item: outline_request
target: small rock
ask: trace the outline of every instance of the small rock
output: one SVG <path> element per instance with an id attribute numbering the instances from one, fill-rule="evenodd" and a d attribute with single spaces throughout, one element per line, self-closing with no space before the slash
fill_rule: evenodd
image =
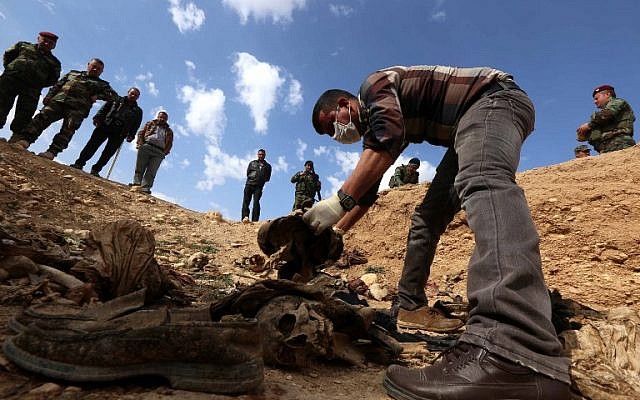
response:
<path id="1" fill-rule="evenodd" d="M 384 287 L 383 287 L 378 283 L 374 283 L 369 287 L 369 291 L 371 295 L 374 299 L 378 301 L 382 301 L 388 294 L 388 290 Z"/>
<path id="2" fill-rule="evenodd" d="M 71 175 L 63 175 L 62 178 L 70 180 L 72 180 L 75 178 Z"/>
<path id="3" fill-rule="evenodd" d="M 32 396 L 35 398 L 51 398 L 59 395 L 63 392 L 63 388 L 59 385 L 54 383 L 47 383 L 35 388 L 28 392 L 27 396 Z"/>
<path id="4" fill-rule="evenodd" d="M 196 269 L 201 269 L 208 263 L 209 259 L 208 255 L 202 252 L 196 252 L 188 258 L 187 265 L 189 268 Z"/>
<path id="5" fill-rule="evenodd" d="M 38 274 L 38 267 L 32 260 L 25 256 L 7 256 L 0 260 L 0 268 L 6 272 L 9 278 L 19 278 L 28 276 L 30 274 Z"/>
<path id="6" fill-rule="evenodd" d="M 371 287 L 371 285 L 377 282 L 378 278 L 377 274 L 373 273 L 367 273 L 363 275 L 359 278 L 368 286 Z"/>

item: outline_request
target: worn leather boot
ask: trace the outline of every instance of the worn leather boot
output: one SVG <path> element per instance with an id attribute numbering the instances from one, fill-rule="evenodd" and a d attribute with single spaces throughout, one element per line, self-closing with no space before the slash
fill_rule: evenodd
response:
<path id="1" fill-rule="evenodd" d="M 448 318 L 444 315 L 428 306 L 424 306 L 414 310 L 406 310 L 402 308 L 399 309 L 397 319 L 397 324 L 400 328 L 425 330 L 433 332 L 444 333 L 453 332 L 460 329 L 465 324 L 462 320 L 455 318 Z"/>
<path id="2" fill-rule="evenodd" d="M 17 336 L 9 338 L 4 342 L 3 351 L 6 357 L 22 368 L 53 378 L 79 382 L 102 382 L 131 377 L 150 375 L 159 375 L 165 377 L 173 388 L 218 393 L 244 393 L 257 388 L 263 381 L 262 337 L 256 334 L 258 327 L 256 320 L 240 318 L 218 322 L 211 321 L 208 308 L 195 310 L 166 309 L 140 310 L 108 321 L 91 319 L 41 319 L 30 324 Z"/>
<path id="3" fill-rule="evenodd" d="M 405 400 L 451 400 L 480 399 L 503 400 L 570 400 L 569 384 L 551 378 L 488 352 L 482 347 L 460 342 L 444 352 L 442 358 L 434 365 L 420 369 L 412 369 L 396 365 L 389 366 L 385 374 L 383 385 L 388 395 L 396 399 Z"/>

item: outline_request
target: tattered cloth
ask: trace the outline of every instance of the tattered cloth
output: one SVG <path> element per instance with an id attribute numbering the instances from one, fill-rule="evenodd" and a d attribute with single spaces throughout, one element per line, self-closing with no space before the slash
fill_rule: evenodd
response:
<path id="1" fill-rule="evenodd" d="M 307 366 L 314 358 L 339 359 L 358 365 L 363 364 L 366 359 L 381 362 L 388 362 L 399 355 L 402 349 L 398 343 L 373 323 L 375 316 L 375 310 L 367 307 L 353 306 L 327 296 L 321 286 L 297 283 L 287 280 L 265 280 L 211 304 L 210 311 L 212 320 L 220 320 L 223 316 L 240 314 L 246 318 L 257 318 L 263 338 L 264 361 L 269 364 L 283 366 Z M 372 344 L 367 347 L 354 344 L 361 338 Z"/>
<path id="2" fill-rule="evenodd" d="M 130 220 L 120 220 L 92 230 L 87 241 L 87 247 L 83 255 L 83 259 L 74 265 L 71 270 L 74 275 L 82 277 L 85 282 L 94 282 L 96 291 L 103 302 L 110 299 L 131 293 L 145 287 L 147 303 L 151 303 L 164 295 L 173 285 L 166 271 L 160 267 L 154 257 L 155 241 L 153 234 L 136 221 Z"/>
<path id="3" fill-rule="evenodd" d="M 278 269 L 278 278 L 287 279 L 303 282 L 307 282 L 316 275 L 317 269 L 329 260 L 337 260 L 343 252 L 343 239 L 331 229 L 327 229 L 317 236 L 304 222 L 301 215 L 289 215 L 269 221 L 261 226 L 258 232 L 257 240 L 260 248 L 269 258 L 266 267 Z"/>

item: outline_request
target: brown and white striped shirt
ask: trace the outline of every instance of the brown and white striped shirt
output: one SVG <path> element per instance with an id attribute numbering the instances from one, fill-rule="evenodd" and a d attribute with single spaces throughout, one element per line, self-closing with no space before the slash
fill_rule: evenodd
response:
<path id="1" fill-rule="evenodd" d="M 408 67 L 396 66 L 378 71 L 368 76 L 361 86 L 359 92 L 359 99 L 362 106 L 361 119 L 364 138 L 363 142 L 364 148 L 387 150 L 395 160 L 409 144 L 426 141 L 435 145 L 452 146 L 456 125 L 464 113 L 480 96 L 488 84 L 496 80 L 508 81 L 513 77 L 502 71 L 488 67 L 472 68 L 461 68 L 442 66 L 418 66 Z"/>

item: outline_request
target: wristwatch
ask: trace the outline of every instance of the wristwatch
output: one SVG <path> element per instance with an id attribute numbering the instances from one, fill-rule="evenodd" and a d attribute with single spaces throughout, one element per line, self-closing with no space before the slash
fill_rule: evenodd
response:
<path id="1" fill-rule="evenodd" d="M 356 205 L 356 202 L 354 198 L 340 189 L 337 193 L 340 203 L 342 207 L 345 211 L 349 211 L 353 209 Z"/>

